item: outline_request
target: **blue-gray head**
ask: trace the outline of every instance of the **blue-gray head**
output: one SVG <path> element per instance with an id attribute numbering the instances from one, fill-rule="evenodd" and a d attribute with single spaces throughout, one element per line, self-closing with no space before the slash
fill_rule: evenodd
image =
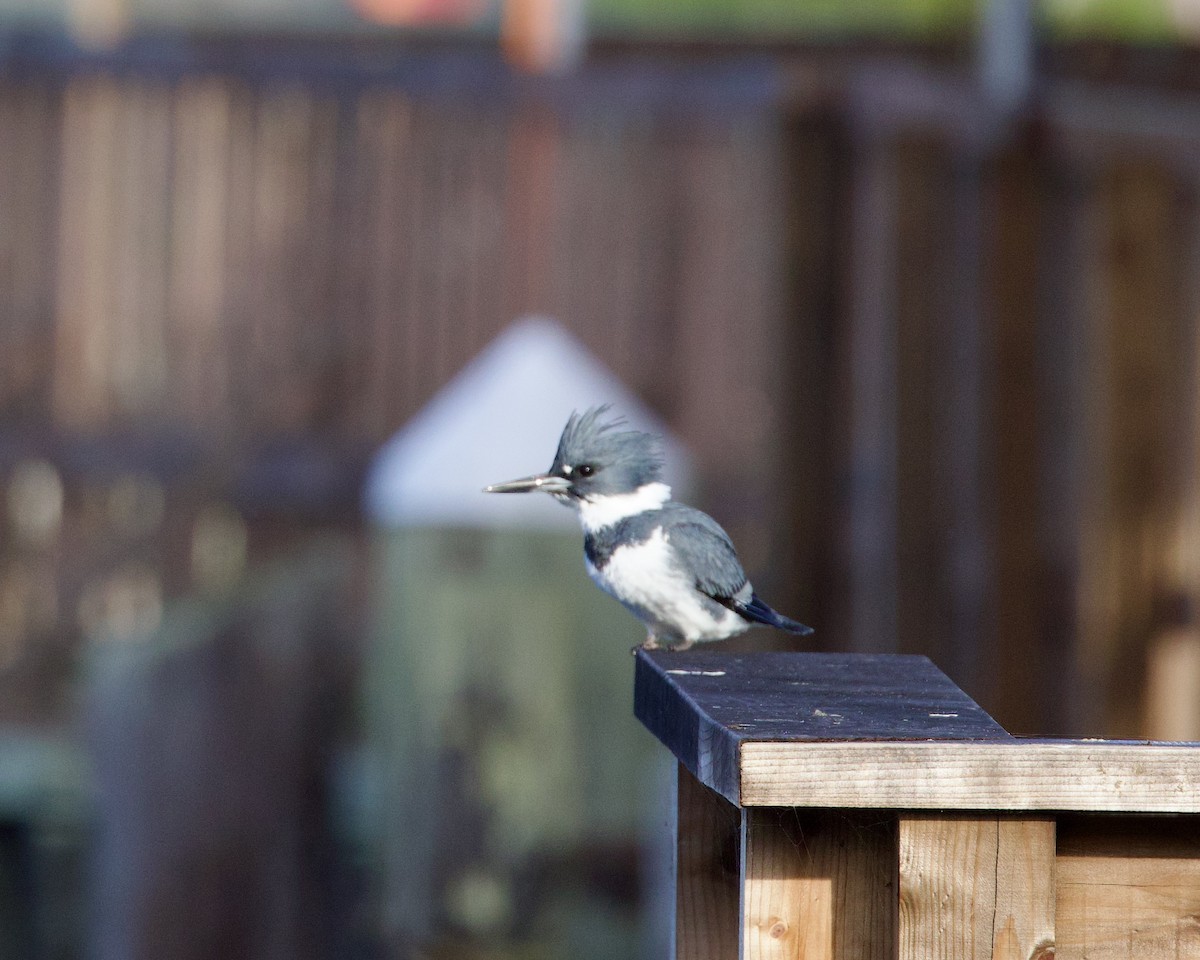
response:
<path id="1" fill-rule="evenodd" d="M 486 492 L 525 492 L 540 490 L 551 494 L 563 502 L 582 501 L 632 492 L 646 485 L 661 480 L 662 458 L 659 439 L 651 434 L 625 428 L 625 421 L 620 418 L 605 419 L 611 405 L 604 404 L 570 416 L 562 434 L 552 465 L 546 473 L 486 487 Z"/>

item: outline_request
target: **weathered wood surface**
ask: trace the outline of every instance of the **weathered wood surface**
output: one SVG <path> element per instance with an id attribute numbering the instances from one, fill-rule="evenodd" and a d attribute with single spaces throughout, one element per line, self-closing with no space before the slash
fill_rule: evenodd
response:
<path id="1" fill-rule="evenodd" d="M 638 651 L 635 686 L 635 714 L 700 781 L 738 805 L 870 808 L 1159 813 L 1200 813 L 1200 745 L 1135 741 L 1023 739 L 1009 735 L 924 657 L 780 653 L 732 654 L 700 651 L 678 654 Z"/>
<path id="2" fill-rule="evenodd" d="M 743 922 L 742 958 L 753 960 L 892 960 L 896 926 L 895 820 L 871 814 L 791 809 L 748 809 L 743 812 Z"/>
<path id="3" fill-rule="evenodd" d="M 753 806 L 795 805 L 911 809 L 992 809 L 1022 811 L 1045 810 L 1148 813 L 1200 813 L 1200 745 L 1139 742 L 1030 740 L 1007 743 L 937 742 L 909 743 L 812 743 L 758 742 L 742 744 L 740 802 Z"/>
<path id="4" fill-rule="evenodd" d="M 1045 960 L 1054 956 L 1054 888 L 1055 826 L 1053 820 L 931 815 L 899 818 L 899 959 L 906 960 Z"/>
<path id="5" fill-rule="evenodd" d="M 741 655 L 692 651 L 682 654 L 638 651 L 635 685 L 635 714 L 703 782 L 736 803 L 741 799 L 739 757 L 745 744 L 758 741 L 969 740 L 1008 741 L 1009 735 L 928 660 L 921 656 L 764 653 Z"/>

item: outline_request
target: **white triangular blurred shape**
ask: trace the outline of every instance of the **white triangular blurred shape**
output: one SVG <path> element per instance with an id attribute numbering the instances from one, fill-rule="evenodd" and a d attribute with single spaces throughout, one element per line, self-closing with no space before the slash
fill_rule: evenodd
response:
<path id="1" fill-rule="evenodd" d="M 578 525 L 573 511 L 542 494 L 484 495 L 483 486 L 544 471 L 552 462 L 559 436 L 571 412 L 602 403 L 612 403 L 613 415 L 625 418 L 631 427 L 661 435 L 666 462 L 665 479 L 682 495 L 690 475 L 690 460 L 685 450 L 648 408 L 561 325 L 545 317 L 527 317 L 508 327 L 381 448 L 368 472 L 365 500 L 369 518 L 387 527 L 404 525 L 567 528 Z"/>

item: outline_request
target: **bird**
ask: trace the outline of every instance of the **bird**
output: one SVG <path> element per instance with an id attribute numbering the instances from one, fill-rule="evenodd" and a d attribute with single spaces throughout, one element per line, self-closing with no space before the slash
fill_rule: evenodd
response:
<path id="1" fill-rule="evenodd" d="M 659 437 L 627 428 L 625 419 L 610 416 L 611 403 L 570 414 L 548 472 L 484 487 L 486 493 L 544 492 L 577 511 L 583 531 L 585 563 L 589 576 L 604 591 L 616 599 L 647 627 L 647 637 L 641 648 L 683 651 L 695 644 L 732 637 L 760 624 L 803 636 L 813 633 L 812 628 L 778 613 L 757 596 L 742 567 L 730 537 L 714 519 L 702 511 L 671 499 L 671 489 L 662 479 L 663 459 Z"/>

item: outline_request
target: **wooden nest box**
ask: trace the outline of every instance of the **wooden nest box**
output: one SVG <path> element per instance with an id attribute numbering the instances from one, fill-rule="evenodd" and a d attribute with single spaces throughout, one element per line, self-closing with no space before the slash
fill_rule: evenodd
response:
<path id="1" fill-rule="evenodd" d="M 635 713 L 679 759 L 674 956 L 680 960 L 767 960 L 1160 960 L 1200 956 L 1200 744 L 1028 738 L 1010 735 L 924 657 L 778 653 L 735 655 L 699 651 L 680 654 L 638 652 Z"/>

